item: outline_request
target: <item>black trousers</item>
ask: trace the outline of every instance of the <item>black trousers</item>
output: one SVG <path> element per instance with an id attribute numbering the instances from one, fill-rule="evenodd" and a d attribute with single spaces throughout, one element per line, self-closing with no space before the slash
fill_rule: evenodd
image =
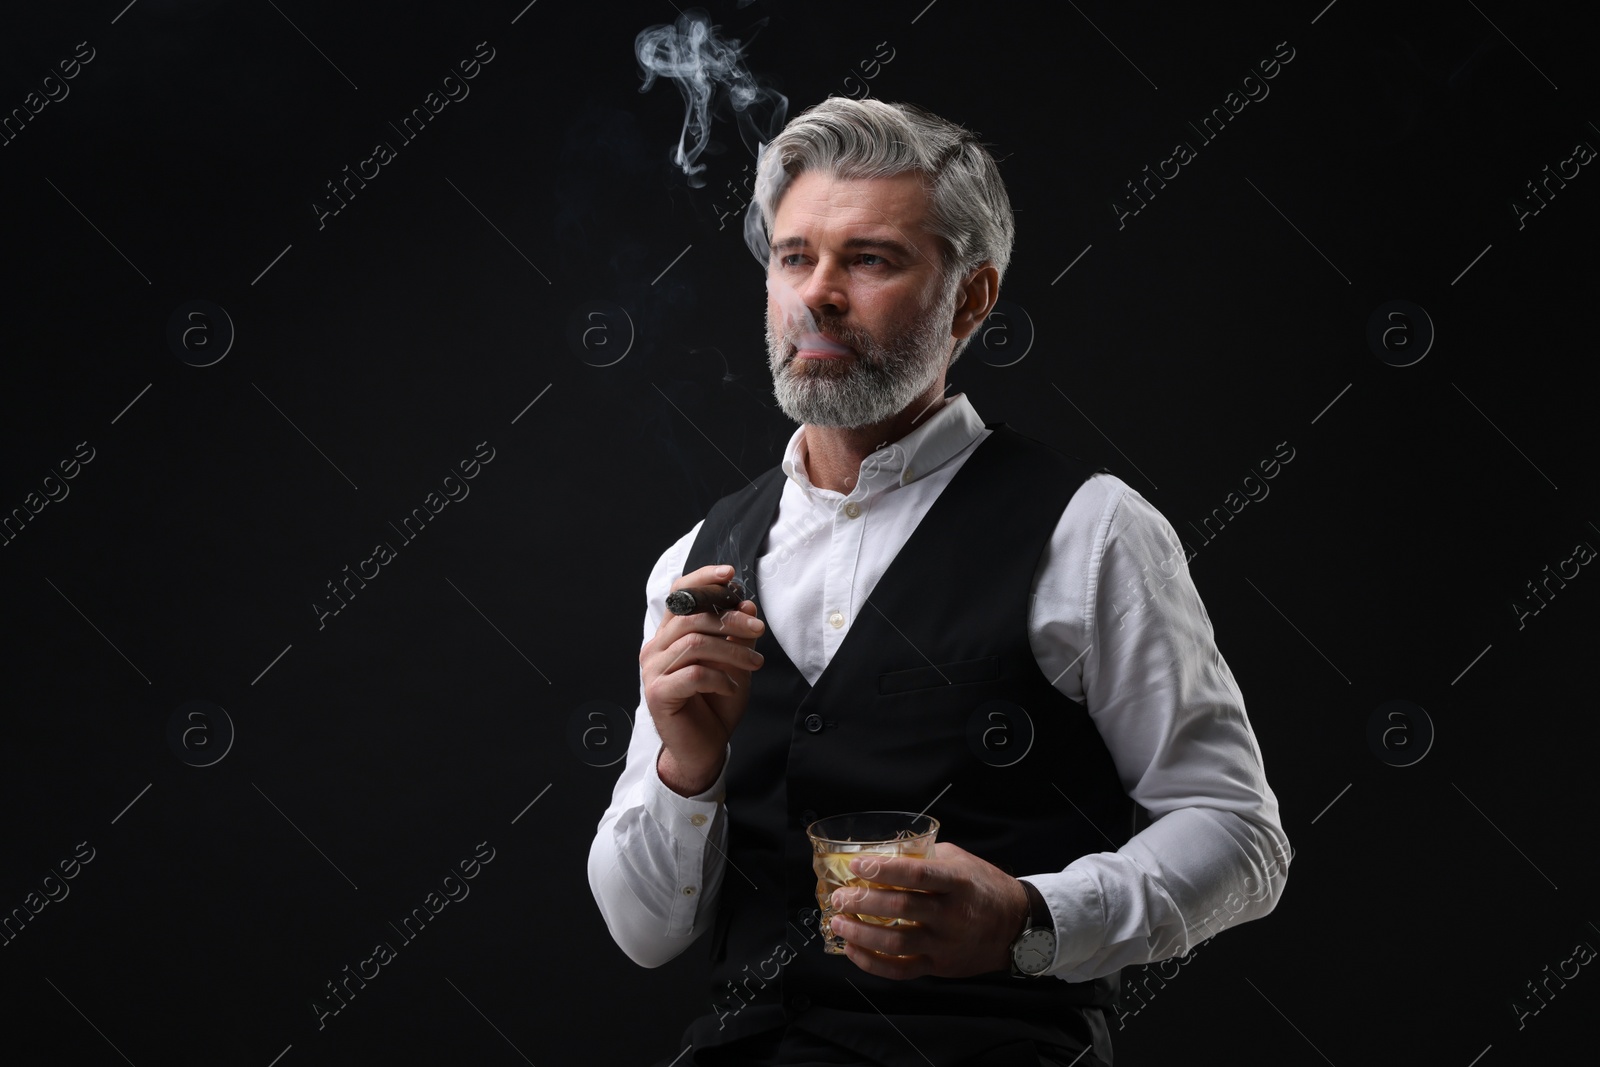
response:
<path id="1" fill-rule="evenodd" d="M 695 1051 L 676 1060 L 662 1059 L 654 1067 L 903 1067 L 926 1067 L 927 1059 L 908 1043 L 905 1059 L 893 1062 L 867 1060 L 848 1049 L 791 1026 L 787 1031 L 772 1032 L 716 1048 Z M 1031 1041 L 1018 1041 L 994 1049 L 977 1057 L 961 1061 L 960 1067 L 1110 1067 L 1109 1063 L 1088 1050 L 1075 1051 L 1056 1047 L 1043 1047 Z"/>

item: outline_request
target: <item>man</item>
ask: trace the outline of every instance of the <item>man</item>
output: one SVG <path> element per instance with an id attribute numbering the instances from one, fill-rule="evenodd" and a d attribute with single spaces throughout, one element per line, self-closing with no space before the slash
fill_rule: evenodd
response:
<path id="1" fill-rule="evenodd" d="M 911 106 L 831 98 L 794 119 L 762 153 L 752 220 L 768 243 L 768 344 L 778 402 L 799 423 L 781 465 L 729 497 L 660 557 L 648 582 L 639 707 L 627 761 L 588 858 L 591 886 L 614 939 L 636 963 L 657 967 L 709 931 L 713 969 L 711 1012 L 688 1028 L 694 1064 L 1110 1064 L 1107 1019 L 1122 968 L 1176 956 L 1225 927 L 1273 910 L 1290 854 L 1238 689 L 1218 650 L 1173 528 L 1129 486 L 998 424 L 984 425 L 964 394 L 945 398 L 945 373 L 994 306 L 1014 238 L 1010 205 L 993 159 L 970 132 Z M 943 824 L 933 859 L 856 860 L 856 872 L 882 888 L 840 890 L 845 911 L 910 920 L 891 927 L 834 917 L 847 957 L 822 953 L 806 825 L 850 810 L 925 810 Z M 668 592 L 736 578 L 753 594 L 733 612 L 679 616 L 664 612 Z"/>

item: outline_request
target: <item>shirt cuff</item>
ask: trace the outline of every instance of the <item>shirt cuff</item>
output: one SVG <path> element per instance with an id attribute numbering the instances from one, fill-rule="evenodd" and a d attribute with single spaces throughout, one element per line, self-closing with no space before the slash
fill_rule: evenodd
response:
<path id="1" fill-rule="evenodd" d="M 1082 871 L 1069 870 L 1062 872 L 1019 879 L 1032 883 L 1039 891 L 1051 913 L 1056 940 L 1055 957 L 1044 973 L 1055 975 L 1075 969 L 1100 949 L 1105 924 L 1104 901 L 1095 880 Z"/>
<path id="2" fill-rule="evenodd" d="M 711 881 L 706 854 L 708 843 L 716 849 L 715 856 L 719 861 L 723 853 L 711 835 L 726 836 L 725 821 L 721 816 L 727 766 L 726 756 L 723 770 L 709 789 L 693 797 L 683 797 L 672 790 L 660 779 L 655 760 L 651 761 L 645 807 L 648 817 L 666 830 L 673 844 L 675 880 L 666 925 L 667 936 L 687 936 L 694 927 L 700 901 Z"/>

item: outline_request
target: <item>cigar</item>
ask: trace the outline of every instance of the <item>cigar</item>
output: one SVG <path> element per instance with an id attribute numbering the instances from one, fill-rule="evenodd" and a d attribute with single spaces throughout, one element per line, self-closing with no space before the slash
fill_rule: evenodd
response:
<path id="1" fill-rule="evenodd" d="M 735 578 L 726 585 L 714 585 L 683 588 L 669 594 L 666 600 L 667 609 L 676 615 L 685 616 L 703 613 L 714 613 L 718 614 L 737 609 L 747 596 L 743 585 Z"/>

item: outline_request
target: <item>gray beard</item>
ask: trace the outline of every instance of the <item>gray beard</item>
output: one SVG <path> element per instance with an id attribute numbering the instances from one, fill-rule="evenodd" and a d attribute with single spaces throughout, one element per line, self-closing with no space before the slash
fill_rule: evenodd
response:
<path id="1" fill-rule="evenodd" d="M 914 327 L 881 344 L 868 334 L 819 318 L 817 328 L 852 349 L 855 354 L 840 361 L 784 361 L 804 330 L 796 323 L 789 338 L 775 334 L 770 308 L 767 313 L 766 336 L 776 399 L 786 415 L 798 423 L 829 427 L 855 428 L 884 423 L 906 409 L 932 386 L 944 366 L 950 337 L 945 325 L 949 318 L 941 299 L 938 310 L 920 315 Z"/>

